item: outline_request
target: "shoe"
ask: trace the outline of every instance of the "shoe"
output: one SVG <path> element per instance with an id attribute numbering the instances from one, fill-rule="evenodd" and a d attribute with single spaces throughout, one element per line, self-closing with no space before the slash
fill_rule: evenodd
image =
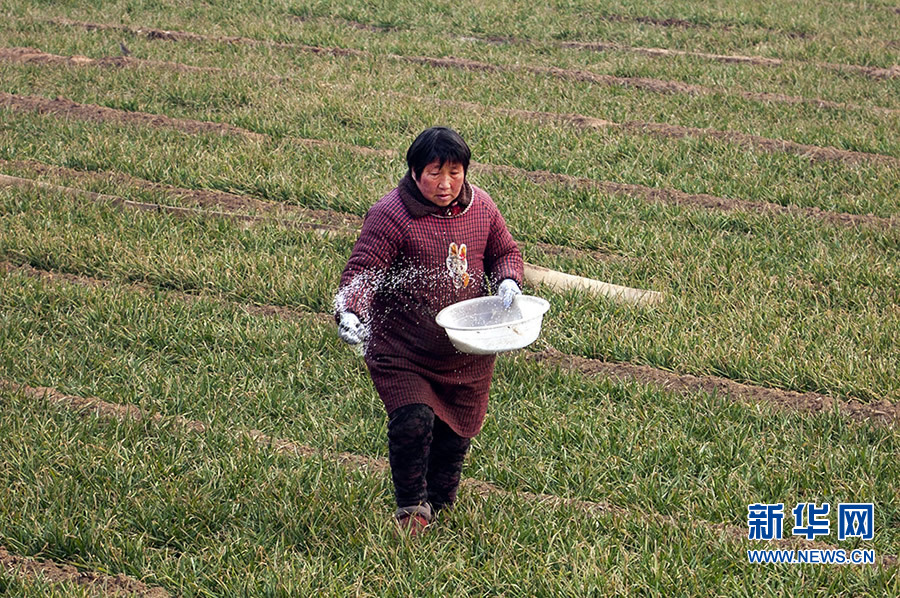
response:
<path id="1" fill-rule="evenodd" d="M 426 503 L 425 504 L 399 508 L 394 516 L 399 530 L 403 535 L 416 536 L 426 531 L 433 518 L 433 512 L 430 504 Z"/>
<path id="2" fill-rule="evenodd" d="M 414 537 L 425 532 L 430 524 L 430 523 L 422 514 L 406 514 L 396 519 L 399 530 L 409 536 Z"/>

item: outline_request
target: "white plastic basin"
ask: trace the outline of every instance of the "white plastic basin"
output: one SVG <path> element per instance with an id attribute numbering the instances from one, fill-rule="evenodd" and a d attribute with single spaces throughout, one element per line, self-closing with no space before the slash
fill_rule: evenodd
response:
<path id="1" fill-rule="evenodd" d="M 504 309 L 501 298 L 496 296 L 481 297 L 452 304 L 439 312 L 436 317 L 436 322 L 445 329 L 453 345 L 461 352 L 472 354 L 492 354 L 524 348 L 536 340 L 540 333 L 543 316 L 549 309 L 549 302 L 539 297 L 524 295 L 516 295 L 509 310 Z"/>

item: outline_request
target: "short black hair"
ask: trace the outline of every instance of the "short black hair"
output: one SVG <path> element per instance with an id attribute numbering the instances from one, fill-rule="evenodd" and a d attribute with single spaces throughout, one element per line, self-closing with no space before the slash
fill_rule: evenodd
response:
<path id="1" fill-rule="evenodd" d="M 471 153 L 470 149 L 458 132 L 446 127 L 432 127 L 422 132 L 413 142 L 408 149 L 406 157 L 407 163 L 416 180 L 420 178 L 423 171 L 428 164 L 437 161 L 441 167 L 447 162 L 461 163 L 466 174 L 470 163 Z"/>

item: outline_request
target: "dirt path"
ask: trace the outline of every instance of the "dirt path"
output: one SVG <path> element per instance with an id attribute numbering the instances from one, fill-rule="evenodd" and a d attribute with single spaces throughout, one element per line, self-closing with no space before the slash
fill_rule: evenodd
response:
<path id="1" fill-rule="evenodd" d="M 101 171 L 83 171 L 31 161 L 9 161 L 0 159 L 0 166 L 27 170 L 31 173 L 48 176 L 72 178 L 87 184 L 92 183 L 123 185 L 138 189 L 162 193 L 189 206 L 195 206 L 211 209 L 222 209 L 232 212 L 244 212 L 264 214 L 268 219 L 278 219 L 287 216 L 305 219 L 313 223 L 337 229 L 359 229 L 362 224 L 362 218 L 353 214 L 310 208 L 259 199 L 250 196 L 218 191 L 190 189 L 154 182 L 126 174 Z M 110 201 L 117 200 L 124 203 L 125 200 L 109 195 L 95 194 L 100 195 Z M 91 194 L 91 192 L 73 188 L 71 192 L 82 194 Z M 22 179 L 27 183 L 38 183 L 29 179 Z M 146 204 L 151 207 L 157 204 Z"/>
<path id="2" fill-rule="evenodd" d="M 786 206 L 771 203 L 719 197 L 706 194 L 693 194 L 671 189 L 649 187 L 641 185 L 613 182 L 543 171 L 530 171 L 513 166 L 473 163 L 472 172 L 496 173 L 525 178 L 539 184 L 547 182 L 593 188 L 611 194 L 621 194 L 653 202 L 726 211 L 741 211 L 768 214 L 783 214 L 814 218 L 842 226 L 870 225 L 879 228 L 892 228 L 900 224 L 900 219 L 858 214 L 832 212 L 812 207 Z M 59 97 L 55 99 L 0 93 L 0 106 L 23 112 L 35 112 L 99 122 L 110 122 L 172 128 L 187 133 L 209 132 L 245 135 L 243 129 L 219 123 L 178 119 L 151 114 L 81 104 Z M 312 147 L 337 148 L 365 155 L 378 155 L 386 157 L 398 157 L 398 153 L 391 150 L 382 150 L 329 141 L 291 137 L 295 141 Z M 256 140 L 267 139 L 265 135 L 245 131 Z"/>
<path id="3" fill-rule="evenodd" d="M 745 148 L 773 153 L 792 153 L 817 161 L 838 161 L 853 164 L 884 164 L 900 168 L 900 158 L 882 154 L 845 150 L 828 146 L 819 146 L 731 131 L 640 121 L 620 123 L 577 114 L 566 114 L 491 107 L 471 102 L 424 98 L 393 92 L 386 92 L 390 95 L 418 102 L 452 106 L 474 110 L 484 113 L 499 113 L 537 122 L 560 122 L 584 129 L 616 129 L 639 134 L 646 134 L 666 139 L 701 138 L 712 138 L 728 142 Z M 148 61 L 146 65 L 139 59 L 124 57 L 97 60 L 79 56 L 68 57 L 45 53 L 31 48 L 0 48 L 0 60 L 16 62 L 78 66 L 108 66 L 141 68 L 149 66 L 184 71 L 193 67 L 170 62 Z M 203 71 L 228 73 L 228 70 L 207 68 Z M 257 134 L 237 128 L 243 135 L 252 136 Z"/>
<path id="4" fill-rule="evenodd" d="M 24 578 L 31 579 L 40 578 L 52 583 L 62 583 L 66 582 L 90 588 L 108 596 L 135 596 L 143 598 L 168 598 L 171 594 L 159 587 L 152 587 L 123 574 L 112 576 L 87 570 L 81 570 L 71 565 L 58 563 L 48 560 L 41 560 L 10 554 L 4 547 L 0 546 L 0 568 Z"/>
<path id="5" fill-rule="evenodd" d="M 788 390 L 745 384 L 714 376 L 696 376 L 676 373 L 649 366 L 603 361 L 562 353 L 552 348 L 538 352 L 522 352 L 525 358 L 579 372 L 588 376 L 606 376 L 620 381 L 654 385 L 666 390 L 689 396 L 697 392 L 716 393 L 747 404 L 770 405 L 780 409 L 805 413 L 818 413 L 836 410 L 844 416 L 859 421 L 865 421 L 877 426 L 895 426 L 900 424 L 900 404 L 893 404 L 886 400 L 870 403 L 841 400 L 811 392 L 802 393 Z M 305 321 L 311 318 L 321 323 L 333 323 L 332 314 L 307 312 L 276 305 L 255 305 L 236 302 L 212 295 L 197 295 L 168 290 L 167 294 L 179 300 L 189 302 L 209 300 L 240 309 L 250 314 L 266 317 L 276 317 L 292 321 Z M 17 273 L 53 282 L 62 282 L 89 287 L 109 287 L 116 284 L 108 280 L 87 276 L 42 270 L 26 265 L 16 265 L 6 261 L 0 261 L 0 273 Z M 141 293 L 154 293 L 152 286 L 136 282 L 125 285 Z"/>
<path id="6" fill-rule="evenodd" d="M 897 426 L 900 422 L 900 404 L 894 404 L 886 400 L 869 403 L 839 400 L 828 396 L 810 392 L 803 393 L 787 390 L 744 384 L 716 376 L 698 376 L 674 373 L 649 366 L 607 362 L 563 353 L 552 349 L 528 354 L 529 359 L 580 372 L 588 376 L 604 376 L 627 382 L 631 381 L 657 386 L 665 390 L 688 395 L 698 392 L 714 393 L 747 404 L 762 404 L 771 405 L 783 410 L 810 413 L 830 412 L 836 410 L 844 416 L 861 421 L 867 421 L 876 425 Z"/>
<path id="7" fill-rule="evenodd" d="M 385 54 L 379 55 L 396 61 L 440 67 L 493 72 L 524 72 L 609 86 L 631 87 L 658 93 L 681 93 L 697 95 L 715 94 L 734 95 L 755 101 L 794 104 L 809 104 L 820 108 L 864 110 L 885 110 L 878 107 L 868 107 L 816 98 L 806 98 L 773 93 L 762 93 L 722 88 L 714 88 L 674 81 L 635 77 L 619 77 L 594 73 L 588 71 L 529 65 L 497 65 L 464 59 Z M 114 24 L 88 23 L 63 19 L 54 19 L 48 22 L 61 26 L 80 27 L 89 30 L 107 30 L 124 32 L 154 40 L 229 43 L 289 49 L 323 55 L 371 58 L 376 55 L 365 51 L 268 41 L 239 37 L 208 36 L 190 32 L 171 31 Z"/>
<path id="8" fill-rule="evenodd" d="M 67 395 L 49 387 L 32 387 L 0 380 L 0 387 L 20 393 L 33 400 L 51 402 L 66 408 L 95 413 L 102 417 L 120 420 L 150 421 L 157 424 L 172 420 L 189 432 L 204 433 L 208 428 L 204 423 L 179 416 L 148 415 L 135 406 L 109 403 L 98 398 L 91 397 L 87 398 Z M 678 526 L 685 524 L 681 519 L 653 512 L 636 513 L 626 508 L 603 502 L 578 500 L 549 494 L 520 491 L 508 491 L 488 482 L 465 477 L 460 486 L 482 496 L 497 495 L 511 496 L 551 508 L 569 507 L 589 515 L 610 514 L 619 517 L 647 517 L 659 523 Z M 252 439 L 261 447 L 283 454 L 306 458 L 315 456 L 335 462 L 352 469 L 384 474 L 390 470 L 387 459 L 370 457 L 343 452 L 339 453 L 329 453 L 290 440 L 274 438 L 256 430 L 243 431 L 233 431 L 234 435 L 244 434 Z M 731 541 L 747 543 L 747 528 L 721 523 L 714 523 L 692 518 L 692 527 L 700 527 L 721 533 Z M 771 542 L 769 546 L 814 548 L 833 550 L 838 547 L 822 542 L 792 538 Z M 897 555 L 877 555 L 876 561 L 883 567 L 897 566 L 898 560 Z"/>

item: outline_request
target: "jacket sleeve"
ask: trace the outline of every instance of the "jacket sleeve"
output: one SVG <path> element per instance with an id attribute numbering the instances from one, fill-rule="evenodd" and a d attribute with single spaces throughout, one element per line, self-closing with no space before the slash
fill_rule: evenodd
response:
<path id="1" fill-rule="evenodd" d="M 369 309 L 374 295 L 386 273 L 401 249 L 405 234 L 405 228 L 401 217 L 387 208 L 383 202 L 378 202 L 371 208 L 365 218 L 360 234 L 340 279 L 339 289 L 334 301 L 335 319 L 339 318 L 341 312 L 346 311 L 354 313 L 364 321 L 369 319 Z"/>
<path id="2" fill-rule="evenodd" d="M 512 279 L 521 287 L 523 283 L 524 271 L 524 262 L 517 245 L 506 225 L 504 218 L 497 207 L 493 206 L 493 215 L 491 221 L 491 226 L 485 253 L 485 269 L 491 283 L 495 288 L 503 279 Z"/>

